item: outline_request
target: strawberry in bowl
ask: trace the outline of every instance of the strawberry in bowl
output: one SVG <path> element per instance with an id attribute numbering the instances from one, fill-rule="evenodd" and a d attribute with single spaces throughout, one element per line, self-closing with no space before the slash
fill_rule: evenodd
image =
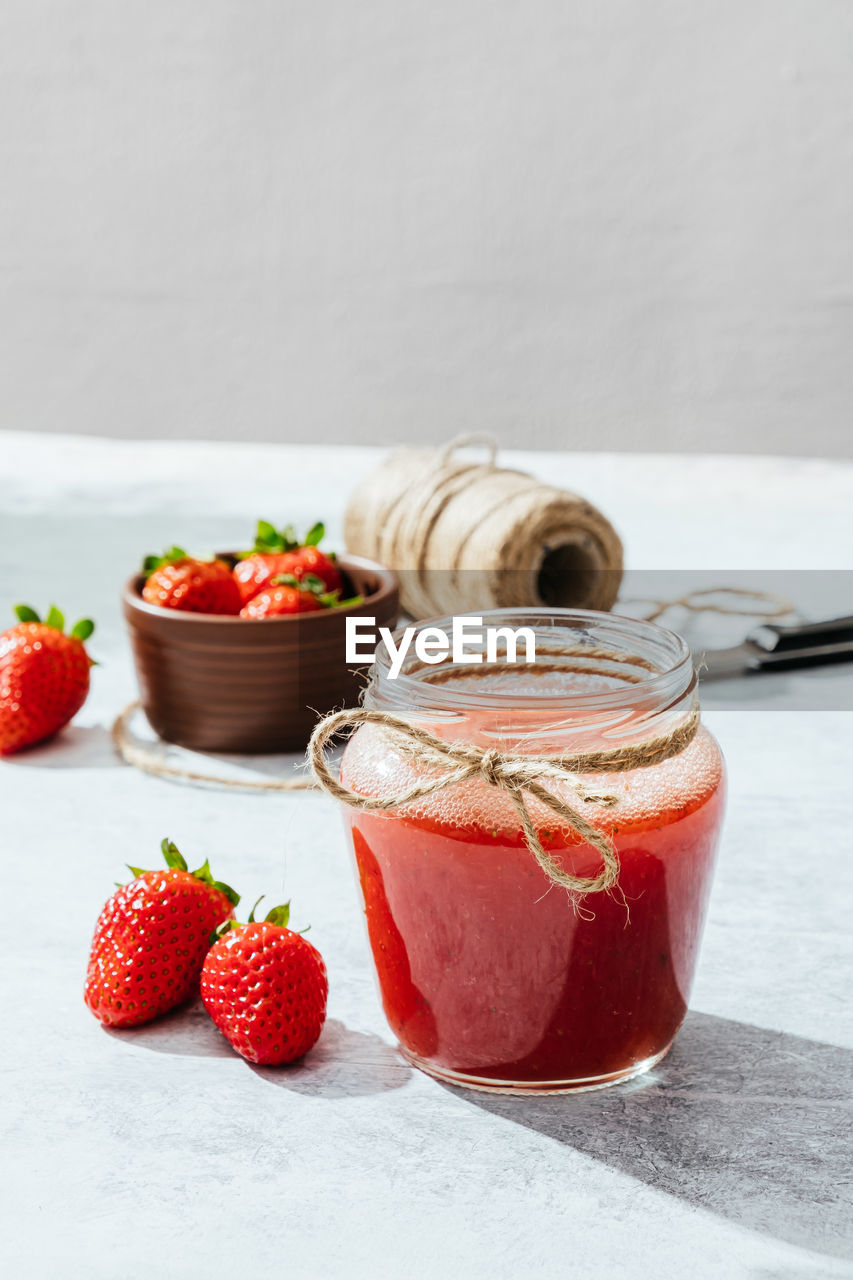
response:
<path id="1" fill-rule="evenodd" d="M 198 613 L 228 615 L 238 614 L 242 605 L 242 598 L 229 565 L 220 559 L 204 560 L 193 557 L 181 548 L 173 547 L 161 556 L 147 556 L 143 563 L 143 572 L 147 578 L 141 596 L 149 603 L 164 608 Z"/>
<path id="2" fill-rule="evenodd" d="M 341 600 L 339 590 L 328 591 L 320 579 L 310 574 L 301 579 L 289 574 L 281 574 L 273 577 L 267 587 L 252 598 L 241 610 L 240 618 L 258 619 L 339 608 L 348 608 L 362 603 L 362 596 L 354 596 L 346 600 Z"/>
<path id="3" fill-rule="evenodd" d="M 325 535 L 325 527 L 320 521 L 312 527 L 301 542 L 296 538 L 292 525 L 279 531 L 267 521 L 259 521 L 253 550 L 239 555 L 233 574 L 244 604 L 268 587 L 274 577 L 285 575 L 301 580 L 309 576 L 319 580 L 327 592 L 341 591 L 344 583 L 334 554 L 321 552 L 318 545 Z"/>

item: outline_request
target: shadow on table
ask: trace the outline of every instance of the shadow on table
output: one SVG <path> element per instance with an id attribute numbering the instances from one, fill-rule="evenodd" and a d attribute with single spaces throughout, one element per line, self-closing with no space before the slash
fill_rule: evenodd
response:
<path id="1" fill-rule="evenodd" d="M 378 1094 L 404 1086 L 412 1073 L 391 1047 L 375 1035 L 350 1029 L 338 1020 L 328 1019 L 316 1047 L 304 1059 L 290 1066 L 262 1067 L 244 1064 L 266 1083 L 308 1096 L 330 1098 Z M 105 1033 L 135 1048 L 175 1056 L 229 1058 L 239 1063 L 239 1057 L 217 1030 L 199 1001 L 142 1027 L 120 1031 L 105 1028 Z"/>
<path id="2" fill-rule="evenodd" d="M 698 1013 L 690 1013 L 669 1056 L 646 1076 L 610 1090 L 565 1097 L 512 1097 L 452 1089 L 455 1096 L 486 1111 L 536 1131 L 691 1204 L 778 1239 L 840 1258 L 853 1258 L 853 1213 L 851 1209 L 851 1169 L 853 1165 L 853 1053 L 833 1046 Z"/>
<path id="3" fill-rule="evenodd" d="M 200 1000 L 191 1005 L 184 1006 L 149 1023 L 140 1027 L 118 1030 L 107 1027 L 102 1028 L 106 1034 L 133 1048 L 141 1048 L 152 1052 L 183 1057 L 212 1057 L 233 1058 L 237 1056 L 215 1027 Z"/>
<path id="4" fill-rule="evenodd" d="M 314 1049 L 300 1062 L 287 1069 L 255 1066 L 251 1069 L 266 1083 L 308 1096 L 329 1099 L 377 1094 L 404 1087 L 412 1073 L 393 1048 L 374 1034 L 354 1031 L 335 1019 L 327 1021 L 320 1039 Z"/>
<path id="5" fill-rule="evenodd" d="M 54 738 L 5 758 L 2 764 L 18 766 L 53 769 L 73 769 L 122 767 L 122 762 L 114 750 L 109 731 L 102 726 L 88 726 L 70 725 L 58 733 Z"/>

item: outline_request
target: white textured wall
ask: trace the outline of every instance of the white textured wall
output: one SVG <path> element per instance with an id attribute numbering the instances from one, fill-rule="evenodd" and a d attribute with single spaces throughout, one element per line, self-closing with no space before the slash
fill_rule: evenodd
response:
<path id="1" fill-rule="evenodd" d="M 533 446 L 721 449 L 831 454 L 853 450 L 853 3 L 838 0 L 264 0 L 6 0 L 0 7 L 0 426 L 137 435 L 388 441 L 484 428 Z"/>

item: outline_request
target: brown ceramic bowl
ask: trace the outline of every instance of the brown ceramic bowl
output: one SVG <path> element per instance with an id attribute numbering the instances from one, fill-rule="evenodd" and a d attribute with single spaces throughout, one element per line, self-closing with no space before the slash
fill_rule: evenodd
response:
<path id="1" fill-rule="evenodd" d="M 201 751 L 256 754 L 303 750 L 319 716 L 339 707 L 356 705 L 366 667 L 348 667 L 345 661 L 345 619 L 349 616 L 375 617 L 377 626 L 394 627 L 398 612 L 398 580 L 392 571 L 360 557 L 341 555 L 337 563 L 343 574 L 345 595 L 363 595 L 363 603 L 345 608 L 258 620 L 176 611 L 149 604 L 141 598 L 144 576 L 131 577 L 123 592 L 123 611 L 129 629 L 143 709 L 153 729 L 163 740 Z"/>

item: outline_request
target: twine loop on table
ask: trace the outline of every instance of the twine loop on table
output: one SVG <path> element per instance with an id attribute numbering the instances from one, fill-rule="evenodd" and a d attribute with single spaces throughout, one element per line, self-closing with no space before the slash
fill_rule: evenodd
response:
<path id="1" fill-rule="evenodd" d="M 655 765 L 683 751 L 695 737 L 700 725 L 699 705 L 694 702 L 686 719 L 664 734 L 635 744 L 568 755 L 533 755 L 444 740 L 404 719 L 370 708 L 337 711 L 320 722 L 311 736 L 308 753 L 315 780 L 322 789 L 351 808 L 367 812 L 386 812 L 476 777 L 507 794 L 514 805 L 528 849 L 551 881 L 581 896 L 611 889 L 619 877 L 619 860 L 612 838 L 585 818 L 575 806 L 546 788 L 546 780 L 570 788 L 581 802 L 608 807 L 618 804 L 618 796 L 587 790 L 579 775 L 597 772 L 622 772 Z M 395 751 L 431 771 L 431 776 L 415 781 L 388 796 L 367 796 L 349 789 L 332 773 L 325 755 L 328 746 L 338 734 L 350 733 L 366 723 L 378 726 Z M 527 806 L 530 796 L 559 817 L 580 839 L 596 848 L 603 866 L 596 876 L 574 876 L 544 848 Z"/>
<path id="2" fill-rule="evenodd" d="M 256 793 L 263 792 L 289 792 L 314 789 L 316 785 L 310 775 L 301 773 L 285 778 L 254 779 L 230 778 L 175 763 L 170 764 L 163 759 L 162 752 L 164 744 L 159 738 L 152 741 L 139 739 L 133 736 L 130 728 L 133 718 L 141 709 L 140 700 L 133 700 L 116 718 L 111 729 L 111 738 L 115 751 L 128 764 L 150 775 L 183 783 Z"/>
<path id="3" fill-rule="evenodd" d="M 620 600 L 620 605 L 642 603 L 653 604 L 653 610 L 643 615 L 643 621 L 656 621 L 671 609 L 680 607 L 691 613 L 709 612 L 722 616 L 756 618 L 766 621 L 796 613 L 795 604 L 784 596 L 754 588 L 741 588 L 729 586 L 720 586 L 693 590 L 681 596 L 663 600 L 647 598 Z M 720 596 L 726 596 L 745 601 L 745 606 L 741 608 L 720 603 Z"/>

